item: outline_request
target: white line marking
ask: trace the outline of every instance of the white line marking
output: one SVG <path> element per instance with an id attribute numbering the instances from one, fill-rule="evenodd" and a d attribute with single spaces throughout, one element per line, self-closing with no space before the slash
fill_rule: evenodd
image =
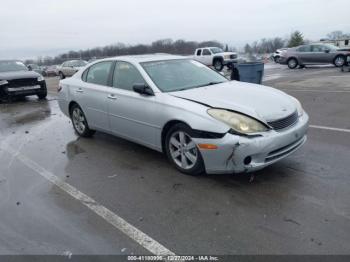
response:
<path id="1" fill-rule="evenodd" d="M 350 133 L 350 129 L 346 129 L 338 128 L 323 126 L 314 125 L 310 125 L 309 127 L 319 129 L 329 130 L 334 131 L 345 132 Z"/>
<path id="2" fill-rule="evenodd" d="M 304 89 L 279 89 L 284 91 L 299 92 L 316 92 L 333 93 L 350 93 L 350 90 L 320 90 Z"/>
<path id="3" fill-rule="evenodd" d="M 62 190 L 71 196 L 79 201 L 95 213 L 143 247 L 152 253 L 156 255 L 176 255 L 172 252 L 158 242 L 129 223 L 122 218 L 105 207 L 96 202 L 95 200 L 88 196 L 69 184 L 63 181 L 58 177 L 35 162 L 19 152 L 13 149 L 8 146 L 0 148 L 19 160 L 28 167 L 49 181 L 57 186 Z"/>

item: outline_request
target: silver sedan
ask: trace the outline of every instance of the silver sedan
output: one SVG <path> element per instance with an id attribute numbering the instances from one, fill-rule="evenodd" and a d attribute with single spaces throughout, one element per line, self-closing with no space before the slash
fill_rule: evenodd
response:
<path id="1" fill-rule="evenodd" d="M 161 55 L 144 55 L 109 58 L 92 63 L 82 69 L 71 78 L 62 80 L 59 85 L 59 104 L 62 111 L 72 119 L 73 126 L 78 135 L 85 137 L 93 135 L 96 130 L 112 134 L 130 140 L 166 154 L 173 165 L 183 173 L 195 175 L 203 173 L 231 173 L 255 171 L 281 160 L 295 151 L 305 143 L 308 124 L 308 117 L 298 100 L 278 90 L 268 87 L 228 80 L 220 74 L 198 62 L 181 56 Z"/>

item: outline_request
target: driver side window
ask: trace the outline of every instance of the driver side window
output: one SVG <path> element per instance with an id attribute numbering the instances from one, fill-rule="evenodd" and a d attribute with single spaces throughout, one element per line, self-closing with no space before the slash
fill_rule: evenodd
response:
<path id="1" fill-rule="evenodd" d="M 204 49 L 203 51 L 203 55 L 211 55 L 211 53 L 208 49 Z"/>
<path id="2" fill-rule="evenodd" d="M 131 64 L 127 62 L 124 62 L 120 61 L 116 63 L 113 79 L 113 87 L 114 87 L 126 90 L 132 91 L 135 84 L 146 84 L 146 83 L 142 76 L 136 67 Z"/>

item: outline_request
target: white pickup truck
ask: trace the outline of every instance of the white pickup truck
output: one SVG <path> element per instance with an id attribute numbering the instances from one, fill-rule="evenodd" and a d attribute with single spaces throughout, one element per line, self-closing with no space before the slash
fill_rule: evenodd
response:
<path id="1" fill-rule="evenodd" d="M 217 71 L 221 71 L 225 65 L 227 65 L 230 63 L 236 63 L 237 61 L 237 53 L 233 52 L 224 52 L 221 48 L 215 47 L 202 47 L 204 48 L 200 48 L 196 49 L 193 58 L 198 61 L 208 66 L 213 66 Z"/>

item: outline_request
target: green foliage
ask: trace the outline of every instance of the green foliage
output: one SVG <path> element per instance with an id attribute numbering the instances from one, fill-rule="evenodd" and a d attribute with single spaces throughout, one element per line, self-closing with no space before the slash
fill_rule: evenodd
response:
<path id="1" fill-rule="evenodd" d="M 300 31 L 296 31 L 292 33 L 290 38 L 288 42 L 288 46 L 289 48 L 298 46 L 304 44 L 304 38 L 301 32 Z"/>

